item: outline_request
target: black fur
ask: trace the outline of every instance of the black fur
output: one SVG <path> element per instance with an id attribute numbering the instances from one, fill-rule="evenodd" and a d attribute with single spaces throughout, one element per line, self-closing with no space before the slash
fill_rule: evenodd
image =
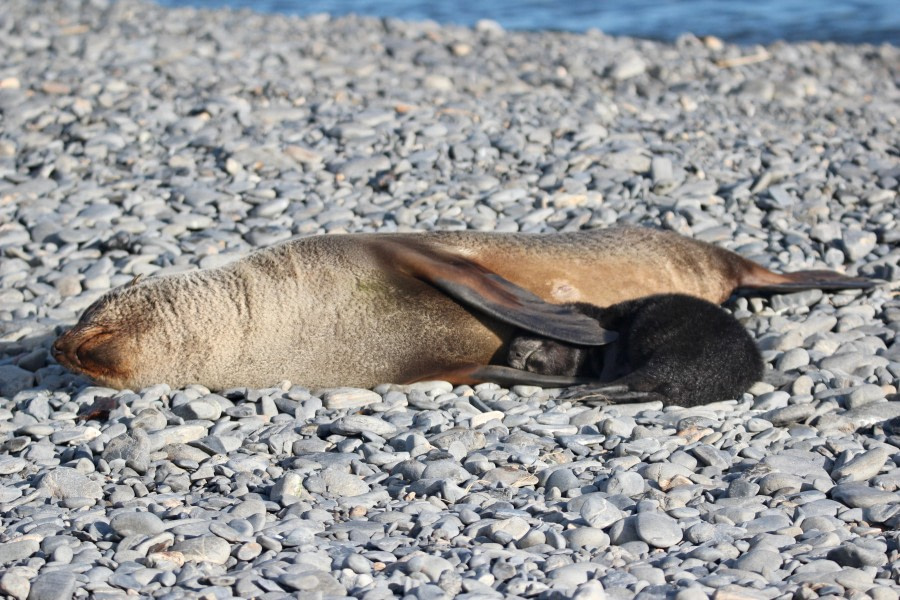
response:
<path id="1" fill-rule="evenodd" d="M 661 399 L 667 404 L 692 406 L 738 397 L 763 376 L 763 363 L 759 351 L 750 335 L 734 317 L 715 304 L 691 296 L 669 294 L 645 297 L 602 308 L 582 303 L 570 305 L 575 309 L 597 320 L 602 327 L 619 333 L 619 340 L 602 347 L 577 346 L 523 333 L 512 340 L 507 361 L 514 368 L 546 375 L 562 375 L 595 379 L 597 383 L 574 388 L 566 396 L 582 399 L 598 398 L 615 402 Z"/>

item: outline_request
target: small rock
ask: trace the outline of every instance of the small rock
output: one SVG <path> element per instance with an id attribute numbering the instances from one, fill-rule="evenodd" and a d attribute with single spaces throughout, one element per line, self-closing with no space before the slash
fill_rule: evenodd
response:
<path id="1" fill-rule="evenodd" d="M 616 471 L 605 481 L 600 484 L 600 489 L 610 495 L 615 495 L 620 494 L 625 496 L 632 497 L 642 493 L 644 489 L 644 479 L 637 473 L 630 471 Z"/>
<path id="2" fill-rule="evenodd" d="M 783 562 L 779 553 L 763 549 L 754 549 L 739 557 L 735 562 L 735 567 L 739 569 L 757 573 L 761 573 L 765 570 L 770 569 L 778 569 Z"/>
<path id="3" fill-rule="evenodd" d="M 891 454 L 884 447 L 877 447 L 858 455 L 834 471 L 832 475 L 833 479 L 837 481 L 848 482 L 856 482 L 865 481 L 878 474 Z"/>
<path id="4" fill-rule="evenodd" d="M 544 487 L 548 492 L 552 489 L 558 489 L 562 494 L 572 489 L 579 487 L 580 483 L 578 479 L 570 469 L 564 468 L 556 468 L 547 479 Z"/>
<path id="5" fill-rule="evenodd" d="M 376 416 L 354 414 L 342 417 L 331 424 L 331 431 L 340 435 L 358 435 L 364 433 L 371 433 L 383 437 L 390 437 L 397 432 L 397 428 L 392 424 Z"/>
<path id="6" fill-rule="evenodd" d="M 877 237 L 875 233 L 867 231 L 855 230 L 846 230 L 843 235 L 842 240 L 842 248 L 848 259 L 852 262 L 862 259 L 874 249 L 877 243 Z"/>
<path id="7" fill-rule="evenodd" d="M 848 506 L 856 508 L 867 508 L 879 505 L 900 502 L 900 496 L 896 493 L 869 487 L 863 483 L 843 483 L 833 487 L 830 491 L 832 498 Z"/>
<path id="8" fill-rule="evenodd" d="M 75 469 L 66 467 L 58 467 L 52 471 L 47 472 L 42 476 L 37 487 L 53 497 L 62 499 L 73 498 L 86 498 L 99 499 L 103 498 L 103 491 L 99 483 L 89 478 Z"/>
<path id="9" fill-rule="evenodd" d="M 853 543 L 844 543 L 828 552 L 826 556 L 829 560 L 832 560 L 843 566 L 852 568 L 879 567 L 888 563 L 888 558 L 884 552 L 865 548 Z"/>
<path id="10" fill-rule="evenodd" d="M 320 474 L 325 483 L 327 491 L 332 495 L 340 497 L 351 496 L 358 496 L 366 493 L 370 491 L 370 487 L 358 476 L 333 467 L 325 468 Z"/>
<path id="11" fill-rule="evenodd" d="M 381 396 L 373 391 L 362 389 L 344 387 L 346 388 L 336 388 L 328 390 L 322 393 L 322 398 L 325 408 L 330 409 L 350 409 L 359 408 L 383 401 Z"/>
<path id="12" fill-rule="evenodd" d="M 219 419 L 222 413 L 222 405 L 212 397 L 203 397 L 188 402 L 172 409 L 174 413 L 186 420 L 206 420 L 215 421 Z"/>
<path id="13" fill-rule="evenodd" d="M 590 525 L 595 528 L 604 529 L 616 522 L 624 518 L 624 514 L 614 505 L 604 498 L 592 494 L 591 497 L 581 505 L 580 513 L 583 519 Z"/>
<path id="14" fill-rule="evenodd" d="M 8 571 L 0 577 L 0 591 L 16 600 L 25 600 L 28 596 L 31 587 L 29 580 L 11 571 Z"/>
<path id="15" fill-rule="evenodd" d="M 153 536 L 165 530 L 165 526 L 162 520 L 155 514 L 148 512 L 123 512 L 115 515 L 110 521 L 110 527 L 119 535 L 123 537 L 131 535 L 136 535 Z"/>
<path id="16" fill-rule="evenodd" d="M 452 91 L 455 87 L 453 82 L 450 78 L 443 75 L 435 74 L 429 74 L 424 79 L 423 84 L 426 89 L 437 91 Z"/>
<path id="17" fill-rule="evenodd" d="M 32 581 L 30 591 L 28 596 L 29 600 L 67 600 L 72 598 L 75 590 L 76 578 L 74 573 L 60 570 L 41 573 Z"/>
<path id="18" fill-rule="evenodd" d="M 489 526 L 489 534 L 492 538 L 496 537 L 498 533 L 502 532 L 510 536 L 512 540 L 517 541 L 526 535 L 530 529 L 529 524 L 523 518 L 514 516 L 507 519 L 496 521 Z"/>
<path id="19" fill-rule="evenodd" d="M 638 54 L 629 54 L 615 61 L 610 70 L 610 76 L 614 79 L 621 81 L 627 79 L 643 74 L 646 70 L 647 66 L 643 59 Z"/>
<path id="20" fill-rule="evenodd" d="M 865 384 L 855 388 L 845 397 L 845 401 L 848 408 L 853 409 L 864 405 L 883 400 L 885 396 L 885 393 L 881 386 L 870 384 Z"/>
<path id="21" fill-rule="evenodd" d="M 634 527 L 638 537 L 652 546 L 659 548 L 668 548 L 681 542 L 683 533 L 676 520 L 661 513 L 649 512 L 640 512 L 634 518 Z"/>
<path id="22" fill-rule="evenodd" d="M 33 539 L 22 540 L 7 542 L 0 544 L 0 565 L 4 565 L 28 558 L 40 550 L 40 545 L 38 541 Z"/>
<path id="23" fill-rule="evenodd" d="M 228 560 L 231 550 L 230 544 L 225 540 L 215 535 L 206 535 L 188 539 L 175 543 L 170 549 L 170 551 L 181 553 L 186 561 L 207 562 L 214 564 L 224 564 Z"/>
<path id="24" fill-rule="evenodd" d="M 566 530 L 563 534 L 567 541 L 569 546 L 574 549 L 584 548 L 596 551 L 601 551 L 609 547 L 610 541 L 610 537 L 601 529 L 590 527 L 579 527 L 574 529 Z"/>
<path id="25" fill-rule="evenodd" d="M 14 365 L 0 365 L 0 397 L 11 398 L 22 390 L 32 387 L 34 384 L 34 374 L 19 367 Z"/>
<path id="26" fill-rule="evenodd" d="M 768 411 L 759 415 L 759 417 L 768 421 L 777 426 L 782 426 L 804 421 L 810 417 L 815 413 L 815 407 L 810 404 L 794 404 Z"/>
<path id="27" fill-rule="evenodd" d="M 305 493 L 303 486 L 303 477 L 297 473 L 291 472 L 287 472 L 273 485 L 270 491 L 270 499 L 284 506 L 298 502 Z"/>
<path id="28" fill-rule="evenodd" d="M 454 483 L 459 484 L 471 478 L 471 474 L 459 464 L 452 460 L 445 459 L 430 462 L 426 466 L 422 474 L 422 479 L 446 479 Z"/>

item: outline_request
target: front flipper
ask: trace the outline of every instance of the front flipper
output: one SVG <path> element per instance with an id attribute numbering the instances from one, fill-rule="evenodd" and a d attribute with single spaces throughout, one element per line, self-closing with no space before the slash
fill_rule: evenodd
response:
<path id="1" fill-rule="evenodd" d="M 372 244 L 372 251 L 382 259 L 387 267 L 398 270 L 432 285 L 463 304 L 501 321 L 548 338 L 586 346 L 604 345 L 617 339 L 617 333 L 601 328 L 597 321 L 569 307 L 546 302 L 534 294 L 464 257 L 412 241 L 380 240 Z"/>

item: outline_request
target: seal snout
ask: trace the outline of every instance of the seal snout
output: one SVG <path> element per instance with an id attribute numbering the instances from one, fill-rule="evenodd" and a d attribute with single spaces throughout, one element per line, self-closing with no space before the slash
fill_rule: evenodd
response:
<path id="1" fill-rule="evenodd" d="M 51 353 L 60 364 L 72 370 L 83 373 L 95 379 L 109 379 L 115 377 L 119 377 L 122 363 L 115 339 L 115 335 L 107 330 L 93 326 L 77 326 L 59 337 L 53 344 Z"/>

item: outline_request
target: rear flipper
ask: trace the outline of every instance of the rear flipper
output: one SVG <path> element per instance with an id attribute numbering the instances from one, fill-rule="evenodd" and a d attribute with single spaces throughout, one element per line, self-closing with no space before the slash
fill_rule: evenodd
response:
<path id="1" fill-rule="evenodd" d="M 848 276 L 830 270 L 808 270 L 786 273 L 776 273 L 754 264 L 752 270 L 743 277 L 737 291 L 772 292 L 779 292 L 788 293 L 812 289 L 820 289 L 826 291 L 831 291 L 849 289 L 869 289 L 878 285 L 879 281 L 864 278 Z"/>

